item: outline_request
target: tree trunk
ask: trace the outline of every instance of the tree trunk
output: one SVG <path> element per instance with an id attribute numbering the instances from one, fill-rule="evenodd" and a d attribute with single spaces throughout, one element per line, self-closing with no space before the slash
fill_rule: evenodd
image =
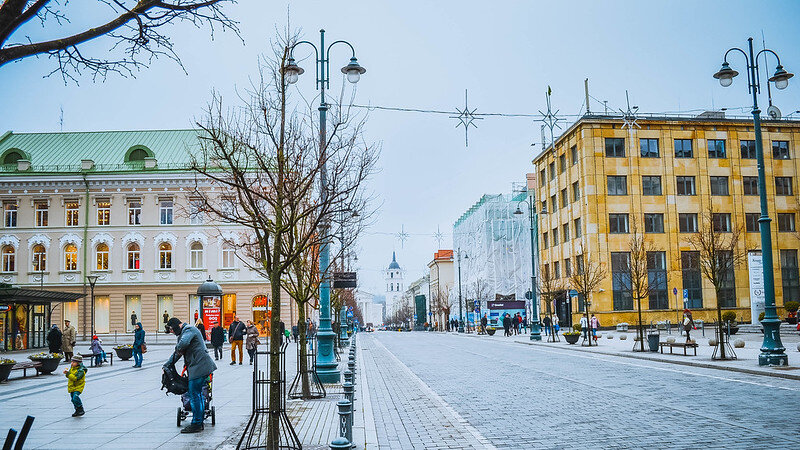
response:
<path id="1" fill-rule="evenodd" d="M 724 335 L 721 313 L 720 297 L 719 293 L 719 289 L 715 289 L 717 304 L 716 306 L 718 322 L 718 345 L 720 349 L 720 359 L 726 359 L 725 347 L 723 339 Z"/>
<path id="2" fill-rule="evenodd" d="M 281 378 L 280 355 L 281 342 L 280 325 L 280 292 L 281 274 L 277 271 L 272 271 L 269 277 L 271 286 L 271 306 L 270 335 L 270 360 L 269 375 L 270 379 L 269 392 L 269 414 L 267 436 L 267 450 L 278 450 L 280 445 L 280 421 L 279 412 L 281 408 Z"/>
<path id="3" fill-rule="evenodd" d="M 302 393 L 302 398 L 306 399 L 310 397 L 310 390 L 307 359 L 307 346 L 306 341 L 307 339 L 305 322 L 306 318 L 305 313 L 305 303 L 302 304 L 298 303 L 299 316 L 298 329 L 299 340 L 298 345 L 300 346 L 299 357 L 300 358 L 299 365 L 301 379 Z"/>
<path id="4" fill-rule="evenodd" d="M 644 339 L 642 319 L 641 298 L 637 298 L 638 310 L 638 323 L 639 321 L 638 329 L 638 333 L 640 341 L 640 348 L 643 353 L 645 351 L 644 346 Z"/>

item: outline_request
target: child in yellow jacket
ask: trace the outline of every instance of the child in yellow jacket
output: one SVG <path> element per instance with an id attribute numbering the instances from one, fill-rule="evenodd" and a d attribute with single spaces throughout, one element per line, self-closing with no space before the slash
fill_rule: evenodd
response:
<path id="1" fill-rule="evenodd" d="M 71 416 L 76 417 L 84 415 L 85 413 L 80 396 L 85 386 L 85 382 L 87 369 L 82 363 L 82 357 L 79 355 L 74 355 L 71 360 L 71 367 L 63 372 L 68 380 L 68 392 L 76 411 Z"/>

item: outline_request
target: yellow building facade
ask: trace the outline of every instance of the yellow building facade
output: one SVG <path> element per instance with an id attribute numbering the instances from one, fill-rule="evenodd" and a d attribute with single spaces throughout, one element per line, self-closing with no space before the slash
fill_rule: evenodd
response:
<path id="1" fill-rule="evenodd" d="M 712 284 L 701 275 L 691 235 L 706 224 L 703 214 L 712 214 L 720 231 L 741 228 L 739 247 L 743 255 L 761 248 L 758 230 L 759 202 L 753 125 L 751 120 L 724 118 L 720 112 L 692 118 L 651 117 L 638 119 L 635 126 L 627 127 L 620 117 L 584 116 L 533 161 L 535 172 L 528 176 L 528 189 L 533 193 L 538 214 L 539 278 L 550 277 L 561 294 L 551 307 L 577 322 L 584 304 L 575 305 L 563 293 L 570 289 L 568 275 L 591 260 L 601 263 L 607 276 L 591 297 L 590 311 L 598 316 L 603 327 L 622 322 L 638 323 L 635 303 L 624 291 L 624 277 L 618 278 L 634 229 L 639 230 L 656 251 L 649 263 L 657 293 L 642 301 L 643 321 L 679 320 L 684 306 L 692 309 L 695 320 L 715 321 L 717 300 Z M 773 244 L 773 267 L 778 314 L 783 316 L 783 301 L 800 300 L 800 286 L 797 263 L 800 240 L 795 225 L 798 208 L 797 185 L 800 166 L 800 121 L 765 121 L 762 132 Z M 734 269 L 734 281 L 721 297 L 724 308 L 735 311 L 739 321 L 751 320 L 751 296 L 747 258 Z M 548 311 L 544 301 L 541 311 Z"/>

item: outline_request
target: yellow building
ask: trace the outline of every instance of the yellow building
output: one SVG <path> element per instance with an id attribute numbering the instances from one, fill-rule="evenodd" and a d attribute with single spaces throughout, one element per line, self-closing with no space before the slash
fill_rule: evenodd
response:
<path id="1" fill-rule="evenodd" d="M 638 126 L 626 127 L 621 117 L 583 116 L 532 162 L 537 170 L 528 176 L 529 189 L 534 193 L 538 214 L 539 277 L 552 277 L 561 292 L 553 304 L 563 321 L 567 315 L 575 322 L 584 304 L 572 305 L 563 293 L 570 288 L 568 276 L 589 258 L 602 264 L 608 275 L 591 297 L 591 310 L 606 327 L 620 322 L 637 323 L 634 301 L 624 291 L 624 277 L 620 277 L 634 225 L 659 253 L 651 255 L 648 270 L 653 280 L 661 280 L 650 297 L 642 301 L 643 321 L 677 320 L 685 305 L 693 311 L 695 320 L 716 321 L 716 298 L 713 286 L 701 275 L 696 254 L 688 238 L 703 225 L 703 217 L 712 207 L 716 226 L 722 231 L 741 227 L 740 249 L 743 253 L 760 249 L 757 219 L 760 215 L 753 124 L 749 119 L 726 119 L 723 113 L 706 113 L 694 118 L 656 117 L 637 119 Z M 800 121 L 766 121 L 762 127 L 773 246 L 776 302 L 780 316 L 784 300 L 800 300 L 800 278 L 798 274 L 799 234 L 795 231 L 800 142 Z M 734 283 L 721 295 L 724 308 L 736 311 L 738 321 L 751 320 L 751 296 L 747 259 L 734 270 Z"/>

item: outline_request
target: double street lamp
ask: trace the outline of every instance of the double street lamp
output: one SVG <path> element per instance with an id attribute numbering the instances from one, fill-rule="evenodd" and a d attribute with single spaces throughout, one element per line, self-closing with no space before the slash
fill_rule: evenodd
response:
<path id="1" fill-rule="evenodd" d="M 304 70 L 296 64 L 293 54 L 296 47 L 302 44 L 306 44 L 314 49 L 316 74 L 316 89 L 320 91 L 319 122 L 319 143 L 321 156 L 326 159 L 326 114 L 329 107 L 325 95 L 325 90 L 329 88 L 330 76 L 330 51 L 334 45 L 343 44 L 349 47 L 351 51 L 350 62 L 340 70 L 350 83 L 357 83 L 366 70 L 358 64 L 353 46 L 344 40 L 338 40 L 326 46 L 324 36 L 325 32 L 323 28 L 320 32 L 320 40 L 319 47 L 309 41 L 301 41 L 292 45 L 287 62 L 282 69 L 286 82 L 290 84 L 296 83 Z M 316 371 L 322 383 L 334 383 L 339 381 L 340 377 L 333 347 L 335 335 L 332 330 L 331 323 L 330 298 L 330 280 L 327 272 L 330 261 L 330 243 L 326 242 L 321 246 L 319 260 L 319 269 L 323 277 L 320 286 L 320 321 L 317 335 L 318 345 Z M 328 198 L 326 165 L 324 159 L 320 173 L 321 197 L 322 204 L 326 202 Z"/>
<path id="2" fill-rule="evenodd" d="M 461 250 L 460 247 L 457 251 L 458 270 L 459 290 L 459 316 L 458 333 L 464 333 L 464 318 L 463 305 L 462 294 L 461 271 Z M 465 253 L 464 258 L 465 260 L 469 258 Z"/>
<path id="3" fill-rule="evenodd" d="M 780 338 L 780 320 L 776 313 L 771 232 L 766 185 L 760 113 L 757 96 L 760 91 L 760 78 L 758 60 L 763 53 L 766 62 L 767 54 L 772 54 L 777 60 L 776 72 L 767 81 L 774 82 L 777 89 L 782 90 L 788 86 L 788 80 L 794 76 L 784 69 L 777 54 L 773 51 L 765 48 L 754 55 L 753 38 L 748 38 L 748 53 L 737 47 L 732 48 L 725 52 L 721 69 L 713 75 L 724 88 L 731 85 L 738 72 L 730 67 L 727 57 L 730 52 L 737 51 L 745 57 L 748 83 L 748 90 L 752 95 L 753 99 L 752 116 L 753 114 L 758 174 L 758 187 L 760 202 L 761 215 L 758 221 L 760 229 L 765 304 L 765 316 L 763 321 L 764 337 L 759 358 L 759 365 L 788 365 L 788 358 Z"/>
<path id="4" fill-rule="evenodd" d="M 518 203 L 514 215 L 520 215 L 524 214 L 519 207 L 520 202 L 527 204 L 529 210 L 530 228 L 531 254 L 531 319 L 531 329 L 530 340 L 535 341 L 541 341 L 541 329 L 539 320 L 536 280 L 536 250 L 537 238 L 534 203 L 535 203 L 534 197 L 531 193 L 527 200 L 523 200 Z"/>

